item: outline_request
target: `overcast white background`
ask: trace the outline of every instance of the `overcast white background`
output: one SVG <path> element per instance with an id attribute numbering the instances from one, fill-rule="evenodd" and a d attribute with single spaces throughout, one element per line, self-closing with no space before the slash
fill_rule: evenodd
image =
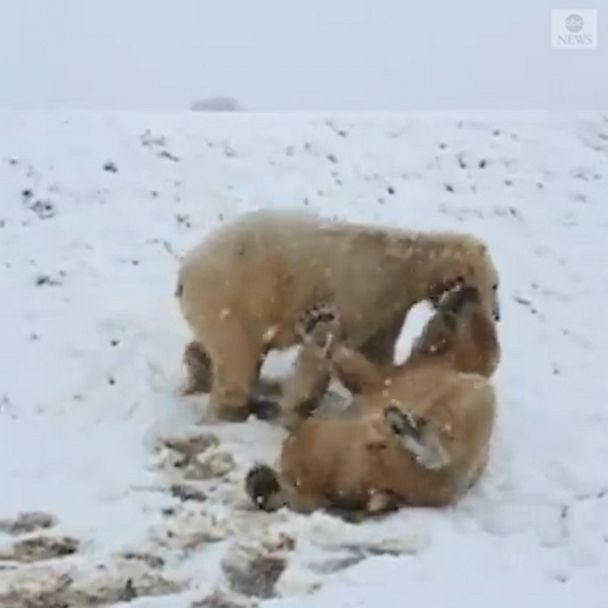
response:
<path id="1" fill-rule="evenodd" d="M 220 95 L 235 96 L 244 108 L 254 110 L 396 110 L 425 109 L 591 110 L 608 109 L 608 1 L 578 3 L 541 0 L 418 0 L 291 0 L 0 0 L 0 106 L 15 108 L 163 109 L 188 108 L 194 99 Z M 600 20 L 599 49 L 583 51 L 556 51 L 550 45 L 550 8 L 573 8 L 597 8 Z"/>

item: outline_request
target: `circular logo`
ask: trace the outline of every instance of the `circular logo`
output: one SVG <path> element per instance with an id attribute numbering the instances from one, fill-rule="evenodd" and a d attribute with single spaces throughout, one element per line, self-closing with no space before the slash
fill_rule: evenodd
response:
<path id="1" fill-rule="evenodd" d="M 568 31 L 572 33 L 577 33 L 581 31 L 584 27 L 584 21 L 582 17 L 578 14 L 570 14 L 565 21 L 565 26 Z"/>

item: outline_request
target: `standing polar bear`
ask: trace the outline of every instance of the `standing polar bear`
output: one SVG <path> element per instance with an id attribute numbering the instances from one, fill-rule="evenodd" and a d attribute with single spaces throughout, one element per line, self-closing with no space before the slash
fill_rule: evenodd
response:
<path id="1" fill-rule="evenodd" d="M 344 345 L 338 344 L 328 354 L 335 372 L 354 396 L 346 417 L 322 418 L 317 415 L 301 423 L 284 442 L 278 472 L 264 465 L 254 467 L 246 477 L 246 491 L 259 509 L 274 510 L 285 505 L 302 513 L 323 508 L 340 508 L 365 514 L 381 512 L 402 505 L 439 506 L 451 503 L 476 482 L 487 464 L 495 414 L 495 395 L 488 378 L 498 366 L 500 349 L 493 321 L 481 310 L 479 294 L 473 287 L 463 287 L 446 296 L 414 346 L 406 363 L 399 366 L 380 367 Z"/>
<path id="2" fill-rule="evenodd" d="M 286 210 L 265 210 L 248 213 L 220 228 L 187 254 L 180 267 L 176 293 L 183 315 L 194 333 L 194 343 L 186 349 L 186 359 L 193 354 L 199 368 L 198 385 L 190 387 L 191 391 L 210 392 L 210 410 L 221 419 L 246 420 L 251 410 L 251 396 L 265 355 L 272 349 L 285 349 L 302 342 L 296 326 L 298 315 L 316 302 L 333 302 L 337 307 L 348 345 L 379 365 L 387 365 L 393 362 L 395 345 L 408 312 L 416 303 L 428 299 L 435 301 L 447 289 L 459 282 L 478 287 L 484 309 L 498 318 L 498 275 L 485 243 L 468 234 L 415 232 L 326 220 L 311 213 Z M 299 358 L 284 390 L 281 407 L 288 417 L 302 411 L 324 393 L 330 380 L 330 367 Z"/>

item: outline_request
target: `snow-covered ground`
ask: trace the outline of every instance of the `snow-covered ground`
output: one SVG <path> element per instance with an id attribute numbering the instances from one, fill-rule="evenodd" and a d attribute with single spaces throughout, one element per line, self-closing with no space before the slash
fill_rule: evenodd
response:
<path id="1" fill-rule="evenodd" d="M 247 606 L 252 592 L 277 597 L 259 600 L 269 608 L 427 605 L 507 606 L 604 607 L 608 583 L 608 408 L 606 299 L 608 295 L 608 116 L 299 115 L 239 115 L 0 114 L 0 337 L 0 521 L 0 570 L 0 606 L 94 606 L 125 600 L 136 606 L 220 606 L 220 592 L 241 591 L 227 599 Z M 242 475 L 255 460 L 273 461 L 283 433 L 265 422 L 200 427 L 196 420 L 205 400 L 180 398 L 181 351 L 188 335 L 173 298 L 177 257 L 217 225 L 241 212 L 261 206 L 309 207 L 326 215 L 395 226 L 468 230 L 488 239 L 501 272 L 503 360 L 495 379 L 500 399 L 500 416 L 489 470 L 479 485 L 454 508 L 437 511 L 406 509 L 385 519 L 356 526 L 325 515 L 264 514 L 251 511 L 242 492 Z M 13 519 L 31 510 L 52 516 L 28 526 Z M 418 308 L 405 332 L 401 355 L 425 312 Z M 201 454 L 178 457 L 181 439 L 204 435 L 186 447 Z M 286 359 L 273 358 L 267 372 L 286 370 Z"/>

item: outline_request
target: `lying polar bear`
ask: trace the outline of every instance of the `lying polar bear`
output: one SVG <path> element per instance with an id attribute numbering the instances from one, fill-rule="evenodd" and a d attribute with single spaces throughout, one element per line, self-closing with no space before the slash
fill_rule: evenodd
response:
<path id="1" fill-rule="evenodd" d="M 396 367 L 382 368 L 345 346 L 337 345 L 330 356 L 334 370 L 353 394 L 354 417 L 326 419 L 314 417 L 302 422 L 283 443 L 279 473 L 266 466 L 253 467 L 246 478 L 246 490 L 256 505 L 263 510 L 273 510 L 285 505 L 302 513 L 325 507 L 354 510 L 364 514 L 375 513 L 403 505 L 438 506 L 452 503 L 477 480 L 486 467 L 495 415 L 495 395 L 488 378 L 499 364 L 500 350 L 493 321 L 482 308 L 478 290 L 466 287 L 457 289 L 446 297 L 418 340 L 405 364 Z"/>
<path id="2" fill-rule="evenodd" d="M 296 317 L 315 302 L 328 301 L 336 304 L 350 346 L 375 363 L 385 365 L 393 362 L 395 344 L 408 312 L 416 303 L 428 299 L 435 300 L 458 281 L 478 287 L 484 310 L 498 318 L 498 275 L 486 245 L 469 234 L 414 232 L 325 220 L 311 213 L 283 210 L 268 210 L 248 213 L 216 231 L 186 255 L 180 267 L 176 293 L 183 314 L 194 334 L 199 381 L 189 388 L 191 392 L 210 392 L 210 408 L 220 419 L 245 420 L 251 411 L 251 396 L 265 355 L 272 349 L 286 349 L 302 341 L 296 330 Z M 330 375 L 326 365 L 313 370 L 309 362 L 300 358 L 285 389 L 281 407 L 289 414 L 307 406 L 326 391 Z"/>

